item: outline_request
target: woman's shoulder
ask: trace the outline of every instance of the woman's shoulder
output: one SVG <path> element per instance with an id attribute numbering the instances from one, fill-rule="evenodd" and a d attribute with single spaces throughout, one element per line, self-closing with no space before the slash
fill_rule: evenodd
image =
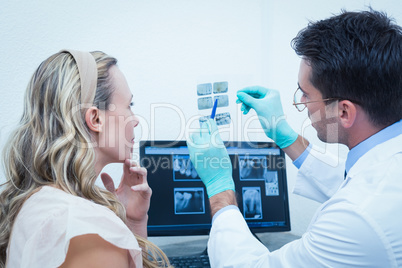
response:
<path id="1" fill-rule="evenodd" d="M 54 219 L 54 217 L 61 217 L 62 215 L 70 217 L 76 217 L 82 215 L 95 214 L 108 215 L 111 217 L 117 217 L 114 213 L 107 208 L 81 197 L 75 196 L 57 188 L 49 186 L 44 186 L 25 201 L 16 219 L 16 223 L 29 224 L 31 226 L 37 222 L 42 222 L 41 225 L 45 221 Z M 29 219 L 28 221 L 24 219 Z"/>
<path id="2" fill-rule="evenodd" d="M 60 265 L 64 260 L 67 248 L 71 239 L 78 236 L 88 234 L 97 234 L 105 240 L 114 245 L 123 248 L 140 252 L 139 246 L 135 237 L 122 220 L 113 212 L 109 209 L 105 207 L 83 198 L 69 194 L 57 188 L 45 186 L 26 200 L 15 221 L 11 235 L 9 253 L 17 257 L 31 248 L 35 252 L 35 256 L 23 256 L 22 259 L 31 262 L 42 258 L 46 259 L 51 263 Z M 51 256 L 47 253 L 52 252 Z"/>
<path id="3" fill-rule="evenodd" d="M 74 206 L 79 205 L 78 209 L 82 208 L 79 206 L 88 207 L 96 207 L 100 209 L 104 208 L 104 207 L 84 198 L 70 194 L 58 188 L 50 186 L 43 186 L 43 187 L 27 199 L 22 207 L 21 211 L 25 210 L 30 211 L 34 210 L 38 205 L 52 209 L 60 210 L 66 208 L 70 206 Z"/>
<path id="4" fill-rule="evenodd" d="M 33 226 L 38 228 L 47 224 L 54 224 L 58 221 L 63 221 L 63 223 L 57 223 L 57 229 L 66 229 L 66 232 L 71 232 L 76 233 L 82 228 L 94 227 L 96 229 L 101 229 L 95 226 L 102 226 L 104 230 L 114 230 L 116 227 L 125 231 L 129 231 L 127 227 L 121 219 L 112 211 L 106 207 L 95 203 L 82 197 L 76 196 L 54 187 L 44 186 L 37 192 L 27 199 L 21 209 L 16 219 L 16 223 L 29 224 L 31 231 Z M 108 225 L 103 224 L 108 222 Z"/>

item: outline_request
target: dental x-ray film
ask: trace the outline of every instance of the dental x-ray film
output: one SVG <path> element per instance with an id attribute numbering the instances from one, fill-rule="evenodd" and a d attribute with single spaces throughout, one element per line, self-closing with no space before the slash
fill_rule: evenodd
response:
<path id="1" fill-rule="evenodd" d="M 214 103 L 216 99 L 218 100 L 217 105 L 217 107 L 225 107 L 229 106 L 229 104 L 228 95 L 217 95 L 219 96 L 214 96 Z"/>
<path id="2" fill-rule="evenodd" d="M 212 97 L 203 97 L 198 99 L 198 109 L 201 110 L 212 108 L 213 104 L 212 99 Z"/>
<path id="3" fill-rule="evenodd" d="M 230 113 L 226 112 L 226 113 L 217 114 L 215 117 L 216 124 L 219 125 L 230 124 L 231 120 Z M 199 118 L 200 127 L 202 123 L 207 121 L 210 117 L 211 116 L 203 116 Z"/>
<path id="4" fill-rule="evenodd" d="M 207 110 L 212 108 L 216 99 L 217 101 L 217 107 L 229 107 L 229 98 L 227 94 L 221 94 L 228 92 L 228 81 L 221 81 L 223 82 L 218 82 L 197 84 L 197 96 L 203 96 L 198 98 L 198 110 Z M 217 125 L 231 124 L 231 118 L 229 112 L 225 112 L 216 115 L 215 118 Z M 200 117 L 199 120 L 200 126 L 204 122 L 208 120 L 210 117 L 211 112 L 207 111 L 203 111 L 202 114 L 205 116 Z M 209 116 L 204 114 L 209 113 Z"/>
<path id="5" fill-rule="evenodd" d="M 230 124 L 231 120 L 230 114 L 229 112 L 225 112 L 225 113 L 216 114 L 215 118 L 217 126 L 218 125 Z"/>
<path id="6" fill-rule="evenodd" d="M 210 117 L 211 116 L 203 116 L 199 118 L 199 119 L 200 127 L 202 123 L 207 121 Z"/>
<path id="7" fill-rule="evenodd" d="M 197 87 L 197 92 L 198 96 L 207 95 L 211 94 L 212 92 L 212 87 L 211 83 L 206 83 L 202 84 L 198 84 Z"/>
<path id="8" fill-rule="evenodd" d="M 213 83 L 213 90 L 214 94 L 225 93 L 228 91 L 228 82 L 224 81 L 226 82 L 217 82 Z"/>

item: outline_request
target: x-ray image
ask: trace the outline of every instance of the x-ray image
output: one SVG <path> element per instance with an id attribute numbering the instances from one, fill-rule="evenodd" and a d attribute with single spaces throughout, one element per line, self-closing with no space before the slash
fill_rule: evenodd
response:
<path id="1" fill-rule="evenodd" d="M 200 96 L 204 95 L 208 95 L 212 93 L 212 87 L 211 83 L 207 83 L 203 84 L 198 84 L 197 87 L 197 94 Z"/>
<path id="2" fill-rule="evenodd" d="M 214 103 L 216 99 L 217 101 L 218 99 L 217 103 L 217 107 L 225 107 L 229 105 L 229 102 L 228 95 L 216 95 L 218 96 L 214 96 Z"/>
<path id="3" fill-rule="evenodd" d="M 173 179 L 174 181 L 183 180 L 189 181 L 190 180 L 198 180 L 200 179 L 188 155 L 174 155 L 173 158 Z"/>
<path id="4" fill-rule="evenodd" d="M 262 218 L 261 197 L 261 191 L 260 187 L 243 187 L 242 190 L 243 204 L 243 208 L 244 218 L 247 219 L 260 219 Z"/>
<path id="5" fill-rule="evenodd" d="M 198 109 L 200 110 L 212 108 L 213 104 L 212 97 L 201 97 L 203 98 L 198 98 Z"/>
<path id="6" fill-rule="evenodd" d="M 228 90 L 228 82 L 226 81 L 224 82 L 217 82 L 213 83 L 213 91 L 215 94 L 220 93 L 226 93 Z"/>
<path id="7" fill-rule="evenodd" d="M 225 113 L 221 113 L 217 114 L 216 115 L 215 119 L 218 126 L 220 125 L 229 124 L 230 124 L 231 120 L 230 113 L 226 112 Z"/>
<path id="8" fill-rule="evenodd" d="M 231 122 L 231 118 L 229 113 L 219 113 L 221 114 L 216 114 L 215 119 L 216 123 L 218 126 L 221 125 L 230 124 Z M 201 127 L 202 123 L 207 121 L 210 117 L 211 116 L 202 116 L 204 117 L 200 117 L 199 120 L 199 121 Z"/>
<path id="9" fill-rule="evenodd" d="M 204 190 L 204 188 L 174 188 L 174 200 L 175 214 L 201 214 L 205 213 Z"/>
<path id="10" fill-rule="evenodd" d="M 200 117 L 199 120 L 200 125 L 201 127 L 202 123 L 206 122 L 210 117 L 211 116 L 202 116 L 204 117 Z"/>
<path id="11" fill-rule="evenodd" d="M 239 170 L 240 180 L 265 180 L 265 179 L 264 175 L 267 170 L 267 161 L 265 156 L 239 156 Z"/>
<path id="12" fill-rule="evenodd" d="M 228 92 L 228 81 L 224 81 L 220 82 L 213 82 L 213 95 L 212 92 L 212 83 L 197 84 L 197 95 L 203 97 L 198 98 L 197 103 L 198 101 L 198 110 L 204 110 L 211 109 L 216 100 L 217 102 L 217 107 L 229 107 L 229 98 L 227 94 L 220 94 Z M 230 112 L 224 112 L 222 113 L 217 113 L 215 117 L 216 124 L 219 126 L 228 124 L 232 123 L 231 122 Z M 208 116 L 203 116 L 199 118 L 200 127 L 203 123 L 210 118 L 209 114 Z"/>
<path id="13" fill-rule="evenodd" d="M 265 188 L 266 196 L 278 196 L 279 194 L 278 178 L 278 174 L 277 171 L 272 171 L 266 170 L 264 174 L 265 182 Z"/>

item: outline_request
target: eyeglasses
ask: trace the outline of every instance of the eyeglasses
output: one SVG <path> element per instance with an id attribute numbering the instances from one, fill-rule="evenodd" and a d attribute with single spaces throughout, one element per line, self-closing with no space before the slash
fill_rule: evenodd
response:
<path id="1" fill-rule="evenodd" d="M 328 98 L 320 100 L 312 101 L 301 102 L 301 100 L 304 95 L 303 91 L 301 89 L 299 85 L 295 93 L 294 94 L 293 104 L 299 112 L 302 112 L 307 106 L 305 105 L 309 103 L 322 102 L 334 100 L 340 100 L 340 98 Z"/>

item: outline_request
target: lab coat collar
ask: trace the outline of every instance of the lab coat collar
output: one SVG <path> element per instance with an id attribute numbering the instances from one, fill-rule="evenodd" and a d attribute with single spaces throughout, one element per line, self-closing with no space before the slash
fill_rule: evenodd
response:
<path id="1" fill-rule="evenodd" d="M 349 180 L 359 175 L 359 173 L 369 170 L 374 166 L 377 166 L 379 163 L 387 161 L 395 155 L 395 154 L 402 153 L 402 134 L 397 136 L 384 142 L 377 145 L 362 156 L 361 156 L 351 168 L 348 173 L 345 181 L 341 187 L 347 184 Z"/>
<path id="2" fill-rule="evenodd" d="M 345 165 L 346 174 L 348 173 L 354 164 L 365 154 L 376 146 L 393 138 L 397 136 L 402 134 L 402 120 L 401 120 L 389 126 L 368 138 L 360 143 L 349 151 Z"/>

